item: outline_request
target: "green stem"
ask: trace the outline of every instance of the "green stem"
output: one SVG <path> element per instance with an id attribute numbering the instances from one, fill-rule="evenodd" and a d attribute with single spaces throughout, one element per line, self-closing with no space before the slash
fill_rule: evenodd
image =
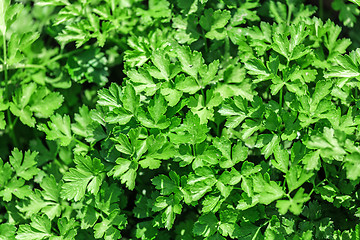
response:
<path id="1" fill-rule="evenodd" d="M 3 33 L 3 69 L 4 73 L 5 89 L 6 99 L 8 100 L 9 98 L 8 81 L 8 77 L 7 58 L 7 50 L 6 35 L 7 34 Z M 16 147 L 18 146 L 18 142 L 14 131 L 14 126 L 17 120 L 13 122 L 12 123 L 11 116 L 9 108 L 7 111 L 7 115 L 9 126 L 9 134 L 14 146 Z"/>
<path id="2" fill-rule="evenodd" d="M 292 12 L 292 5 L 289 5 L 288 7 L 287 22 L 288 27 L 290 24 Z"/>
<path id="3" fill-rule="evenodd" d="M 283 88 L 281 88 L 280 91 L 279 96 L 280 94 L 279 99 L 279 100 L 280 110 L 281 110 L 283 106 Z"/>
<path id="4" fill-rule="evenodd" d="M 14 128 L 19 118 L 20 117 L 16 117 L 12 124 L 12 130 Z"/>
<path id="5" fill-rule="evenodd" d="M 258 235 L 260 231 L 263 226 L 263 225 L 259 227 L 258 228 L 253 237 L 251 238 L 253 239 L 257 239 L 258 237 Z"/>
<path id="6" fill-rule="evenodd" d="M 63 58 L 69 57 L 70 56 L 81 51 L 83 51 L 84 48 L 78 48 L 80 49 L 76 49 L 72 51 L 66 53 L 62 53 L 58 55 L 57 56 L 52 58 L 43 64 L 44 65 L 49 64 L 47 63 L 55 62 Z"/>
<path id="7" fill-rule="evenodd" d="M 95 141 L 95 143 L 91 143 L 90 146 L 90 150 L 93 150 L 96 143 Z"/>
<path id="8" fill-rule="evenodd" d="M 73 140 L 78 143 L 81 144 L 85 144 L 83 142 L 78 139 L 73 137 Z"/>
<path id="9" fill-rule="evenodd" d="M 8 80 L 7 63 L 7 50 L 6 37 L 4 33 L 3 36 L 3 62 L 4 74 L 5 88 L 6 98 L 8 99 L 9 95 L 8 97 Z"/>
<path id="10" fill-rule="evenodd" d="M 17 69 L 32 68 L 36 69 L 36 68 L 45 70 L 47 68 L 42 65 L 30 64 L 13 64 L 15 65 L 7 66 L 7 70 L 12 69 Z M 0 71 L 3 71 L 5 68 L 4 63 L 1 67 L 0 65 Z"/>
<path id="11" fill-rule="evenodd" d="M 6 98 L 7 100 L 9 99 L 8 80 L 8 76 L 7 57 L 7 47 L 6 36 L 6 32 L 3 32 L 3 69 L 4 73 L 5 89 Z M 10 111 L 11 110 L 7 109 L 7 115 L 9 126 L 9 134 L 14 146 L 16 147 L 18 146 L 18 142 L 15 134 L 14 127 L 17 121 L 17 119 L 13 122 L 12 123 Z"/>
<path id="12" fill-rule="evenodd" d="M 193 156 L 196 156 L 196 149 L 195 145 L 190 145 L 192 146 Z"/>
<path id="13" fill-rule="evenodd" d="M 315 189 L 317 187 L 322 184 L 322 183 L 326 181 L 326 179 L 323 180 L 317 184 L 315 184 L 317 185 L 313 184 L 313 189 L 310 191 L 309 196 L 311 196 Z"/>
<path id="14" fill-rule="evenodd" d="M 198 85 L 199 87 L 200 85 L 200 90 L 203 97 L 203 101 L 205 102 L 203 102 L 204 106 L 206 105 L 206 101 L 205 96 L 206 98 L 202 84 L 200 84 L 198 77 L 198 75 L 195 79 L 195 80 Z"/>

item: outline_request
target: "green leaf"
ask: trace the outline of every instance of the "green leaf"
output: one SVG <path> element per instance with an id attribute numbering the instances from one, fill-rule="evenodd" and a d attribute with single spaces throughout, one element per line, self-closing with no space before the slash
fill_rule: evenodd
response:
<path id="1" fill-rule="evenodd" d="M 319 170 L 321 165 L 320 162 L 320 158 L 319 156 L 320 152 L 319 150 L 317 151 L 311 152 L 305 155 L 302 161 L 304 163 L 305 167 L 305 169 L 309 171 L 310 170 Z"/>
<path id="2" fill-rule="evenodd" d="M 358 0 L 348 0 L 358 5 L 359 7 L 360 5 L 360 1 Z"/>
<path id="3" fill-rule="evenodd" d="M 217 181 L 213 172 L 210 167 L 203 166 L 205 167 L 200 167 L 195 169 L 195 174 L 190 174 L 187 182 L 188 186 L 188 189 L 191 195 L 191 200 L 193 201 L 197 201 L 203 197 L 207 192 L 211 191 L 212 187 L 216 184 Z"/>
<path id="4" fill-rule="evenodd" d="M 14 225 L 7 223 L 2 223 L 0 226 L 0 239 L 3 240 L 15 240 L 15 236 L 16 228 Z"/>
<path id="5" fill-rule="evenodd" d="M 236 224 L 231 228 L 233 228 L 230 236 L 233 238 L 240 239 L 248 240 L 252 240 L 262 236 L 259 230 L 259 227 L 249 222 L 241 222 L 240 226 Z"/>
<path id="6" fill-rule="evenodd" d="M 138 113 L 137 117 L 141 124 L 146 127 L 151 128 L 155 128 L 164 129 L 170 126 L 171 123 L 169 119 L 167 119 L 165 114 L 167 110 L 167 105 L 163 96 L 159 94 L 154 97 L 150 102 L 149 106 L 147 108 L 150 116 L 148 116 L 145 112 L 145 111 L 140 110 Z"/>
<path id="7" fill-rule="evenodd" d="M 104 120 L 112 124 L 117 123 L 121 125 L 124 125 L 128 123 L 136 113 L 140 103 L 139 97 L 136 93 L 134 87 L 130 84 L 125 87 L 122 90 L 118 84 L 112 83 L 108 89 L 104 88 L 98 92 L 99 98 L 98 103 L 100 106 L 104 106 L 108 107 L 108 111 L 106 111 L 105 115 L 105 119 L 103 115 Z"/>
<path id="8" fill-rule="evenodd" d="M 63 218 L 59 218 L 57 223 L 59 231 L 60 231 L 60 236 L 64 239 L 75 239 L 75 238 L 77 234 L 78 222 L 76 222 L 73 218 L 69 219 L 68 219 L 64 217 Z"/>
<path id="9" fill-rule="evenodd" d="M 168 105 L 169 107 L 173 107 L 177 104 L 178 104 L 183 94 L 181 91 L 174 89 L 173 88 L 163 84 L 161 89 L 160 90 L 161 94 L 165 97 L 166 101 L 168 101 Z"/>
<path id="10" fill-rule="evenodd" d="M 123 93 L 119 85 L 112 83 L 109 88 L 104 88 L 98 91 L 98 96 L 99 98 L 97 102 L 100 106 L 107 106 L 113 108 L 120 107 L 122 106 L 121 97 Z"/>
<path id="11" fill-rule="evenodd" d="M 70 118 L 68 115 L 64 115 L 63 118 L 60 114 L 56 114 L 50 117 L 50 121 L 48 121 L 48 126 L 45 124 L 39 124 L 37 129 L 46 133 L 46 139 L 50 140 L 54 140 L 58 141 L 61 146 L 67 146 L 71 143 L 72 139 L 71 129 L 70 122 Z"/>
<path id="12" fill-rule="evenodd" d="M 248 71 L 248 74 L 252 75 L 256 75 L 259 79 L 259 81 L 263 81 L 268 79 L 270 76 L 270 72 L 263 63 L 263 62 L 258 59 L 251 59 L 245 63 L 245 67 Z"/>
<path id="13" fill-rule="evenodd" d="M 240 97 L 235 97 L 233 101 L 228 101 L 222 104 L 221 107 L 218 112 L 223 116 L 226 116 L 227 118 L 225 125 L 226 127 L 231 128 L 236 128 L 247 116 L 246 108 L 247 104 L 247 102 L 245 106 L 244 102 L 246 102 Z"/>
<path id="14" fill-rule="evenodd" d="M 282 149 L 284 148 L 280 145 L 276 145 L 274 149 L 274 157 L 276 158 L 271 160 L 271 164 L 276 168 L 284 173 L 286 173 L 288 172 L 289 160 L 289 154 L 286 149 Z"/>
<path id="15" fill-rule="evenodd" d="M 9 162 L 4 163 L 2 159 L 0 157 L 0 187 L 2 187 L 6 185 L 6 184 L 11 178 L 13 171 L 13 170 L 10 165 Z"/>
<path id="16" fill-rule="evenodd" d="M 73 199 L 77 201 L 81 200 L 85 196 L 85 192 L 87 191 L 95 195 L 98 193 L 100 187 L 105 176 L 104 169 L 104 167 L 100 160 L 96 158 L 92 158 L 88 156 L 84 157 L 80 155 L 75 155 L 75 158 L 76 168 L 70 168 L 68 172 L 65 173 L 63 179 L 65 183 L 62 187 L 61 194 L 62 198 L 70 200 Z"/>
<path id="17" fill-rule="evenodd" d="M 311 110 L 315 110 L 318 106 L 321 100 L 328 96 L 329 96 L 330 92 L 331 92 L 330 88 L 332 87 L 332 82 L 320 81 L 316 83 L 315 92 L 313 93 L 310 106 Z"/>
<path id="18" fill-rule="evenodd" d="M 139 239 L 145 240 L 148 239 L 153 239 L 157 236 L 158 232 L 157 228 L 153 226 L 153 225 L 152 221 L 144 221 L 146 222 L 141 222 L 137 224 L 136 231 L 136 237 Z"/>
<path id="19" fill-rule="evenodd" d="M 358 153 L 353 153 L 351 154 L 350 154 L 345 157 L 345 161 L 344 168 L 346 169 L 347 177 L 348 179 L 353 180 L 357 180 L 360 176 L 359 172 L 360 166 L 360 154 Z"/>
<path id="20" fill-rule="evenodd" d="M 181 67 L 183 71 L 184 72 L 191 76 L 192 78 L 197 80 L 199 71 L 202 66 L 204 62 L 204 61 L 200 52 L 194 51 L 192 52 L 189 47 L 185 47 L 175 46 L 175 50 L 177 54 L 177 56 L 181 64 Z"/>
<path id="21" fill-rule="evenodd" d="M 120 210 L 116 209 L 111 212 L 106 218 L 103 218 L 103 221 L 99 223 L 95 224 L 94 228 L 95 232 L 94 233 L 94 237 L 97 239 L 101 238 L 109 240 L 112 239 L 121 239 L 121 235 L 119 230 L 117 228 L 121 229 L 125 227 L 127 223 L 126 217 L 122 214 L 120 214 Z"/>
<path id="22" fill-rule="evenodd" d="M 158 87 L 153 80 L 150 74 L 144 69 L 134 70 L 136 69 L 132 69 L 127 72 L 127 75 L 132 83 L 137 93 L 145 92 L 145 95 L 151 96 L 154 95 L 158 88 Z"/>
<path id="23" fill-rule="evenodd" d="M 226 33 L 224 30 L 224 28 L 228 22 L 231 17 L 231 15 L 229 11 L 225 10 L 218 10 L 214 11 L 213 9 L 205 9 L 204 14 L 200 18 L 199 24 L 206 30 L 206 32 L 205 36 L 210 39 L 213 39 L 220 40 L 226 37 Z"/>
<path id="24" fill-rule="evenodd" d="M 177 214 L 181 214 L 182 210 L 182 206 L 180 203 L 180 199 L 174 195 L 170 195 L 169 197 L 160 196 L 156 198 L 156 200 L 152 208 L 152 210 L 156 212 L 160 211 L 164 211 L 161 215 L 161 221 L 168 230 L 170 230 L 174 224 L 175 218 Z"/>
<path id="25" fill-rule="evenodd" d="M 311 136 L 309 141 L 305 145 L 310 149 L 318 150 L 320 151 L 320 155 L 322 158 L 329 159 L 343 159 L 343 158 L 346 153 L 341 143 L 338 138 L 337 132 L 335 132 L 335 130 L 330 128 L 324 127 L 324 130 L 322 134 L 315 134 Z"/>
<path id="26" fill-rule="evenodd" d="M 183 92 L 191 94 L 194 94 L 202 88 L 198 85 L 198 84 L 195 78 L 191 77 L 186 77 L 183 75 L 178 75 L 175 80 L 175 88 Z"/>
<path id="27" fill-rule="evenodd" d="M 310 196 L 307 195 L 309 194 L 304 194 L 304 189 L 302 188 L 300 188 L 297 192 L 294 197 L 288 200 L 278 200 L 276 204 L 277 209 L 278 208 L 280 213 L 284 215 L 285 214 L 289 211 L 296 215 L 299 215 L 303 210 L 303 204 L 309 200 L 310 200 Z"/>
<path id="28" fill-rule="evenodd" d="M 91 48 L 76 54 L 69 57 L 65 66 L 72 79 L 77 82 L 82 83 L 87 81 L 91 83 L 95 83 L 101 86 L 103 86 L 107 83 L 108 79 L 107 78 L 108 74 L 107 59 L 104 54 L 100 50 L 99 48 L 95 48 Z"/>
<path id="29" fill-rule="evenodd" d="M 152 179 L 152 183 L 154 184 L 156 189 L 160 190 L 161 195 L 168 195 L 175 192 L 175 191 L 178 187 L 178 183 L 177 182 L 175 182 L 179 180 L 179 176 L 174 172 L 170 172 L 170 177 L 173 179 L 171 179 L 165 175 L 159 175 L 155 177 Z"/>
<path id="30" fill-rule="evenodd" d="M 36 167 L 37 161 L 35 160 L 36 156 L 37 158 L 38 152 L 30 152 L 30 150 L 26 151 L 25 154 L 24 154 L 16 148 L 12 151 L 12 156 L 10 156 L 9 160 L 16 173 L 16 175 L 26 180 L 29 180 L 40 171 Z"/>
<path id="31" fill-rule="evenodd" d="M 50 220 L 54 219 L 55 216 L 58 217 L 61 215 L 60 193 L 61 192 L 62 182 L 58 183 L 57 183 L 55 179 L 51 174 L 51 176 L 44 178 L 40 184 L 40 185 L 43 190 L 41 194 L 44 200 L 48 201 L 46 206 L 42 209 L 42 212 L 46 214 L 49 218 Z"/>
<path id="32" fill-rule="evenodd" d="M 80 228 L 83 229 L 87 229 L 94 226 L 99 219 L 99 218 L 101 215 L 94 206 L 90 205 L 83 205 L 83 206 L 78 213 L 78 222 L 80 219 Z"/>
<path id="33" fill-rule="evenodd" d="M 199 73 L 201 77 L 200 84 L 202 87 L 206 87 L 205 86 L 215 82 L 214 80 L 218 80 L 216 78 L 216 73 L 218 72 L 219 66 L 220 65 L 219 60 L 215 60 L 208 65 L 204 64 L 199 70 Z"/>
<path id="34" fill-rule="evenodd" d="M 339 17 L 340 21 L 342 21 L 345 26 L 349 27 L 353 27 L 356 22 L 358 15 L 359 17 L 360 11 L 356 5 L 351 4 L 347 4 L 342 0 L 336 0 L 332 2 L 331 6 L 332 6 L 334 10 L 339 11 L 340 11 Z M 350 1 L 360 6 L 360 2 L 357 0 L 350 0 Z"/>
<path id="35" fill-rule="evenodd" d="M 135 113 L 139 105 L 140 98 L 139 97 L 136 93 L 134 88 L 131 84 L 127 84 L 124 89 L 124 92 L 122 96 L 121 94 L 121 99 L 124 108 L 132 113 Z"/>
<path id="36" fill-rule="evenodd" d="M 286 58 L 289 63 L 291 55 L 290 48 L 290 43 L 287 36 L 280 34 L 275 33 L 273 37 L 273 49 L 280 54 Z"/>
<path id="37" fill-rule="evenodd" d="M 336 65 L 330 69 L 328 70 L 330 71 L 325 73 L 324 77 L 328 78 L 331 77 L 348 78 L 359 77 L 360 73 L 359 67 L 360 63 L 357 59 L 356 61 L 358 55 L 360 54 L 360 50 L 358 48 L 356 51 L 352 51 L 349 55 L 339 56 L 338 55 L 335 59 Z"/>
<path id="38" fill-rule="evenodd" d="M 10 4 L 10 0 L 5 0 L 0 3 L 0 30 L 3 36 L 5 36 L 7 27 L 6 22 L 6 15 L 7 9 L 8 9 Z"/>
<path id="39" fill-rule="evenodd" d="M 10 66 L 18 63 L 24 60 L 25 56 L 22 54 L 26 52 L 26 51 L 32 44 L 34 42 L 39 38 L 40 34 L 34 29 L 32 31 L 28 29 L 24 29 L 24 32 L 19 33 L 15 32 L 12 33 L 8 42 L 8 51 L 7 62 Z M 15 11 L 19 11 L 18 13 L 20 12 L 17 8 Z M 8 9 L 13 10 L 13 7 Z"/>
<path id="40" fill-rule="evenodd" d="M 1 130 L 5 129 L 6 125 L 5 117 L 4 112 L 0 112 L 0 130 Z"/>
<path id="41" fill-rule="evenodd" d="M 153 136 L 149 136 L 146 141 L 147 149 L 147 154 L 145 154 L 145 158 L 139 161 L 139 163 L 143 168 L 156 169 L 160 167 L 162 161 L 165 160 L 169 159 L 175 155 L 176 151 L 173 145 L 168 140 L 164 135 L 158 135 L 155 139 Z"/>
<path id="42" fill-rule="evenodd" d="M 206 138 L 206 134 L 208 131 L 208 129 L 206 125 L 200 123 L 200 120 L 198 116 L 193 114 L 190 112 L 188 112 L 185 119 L 184 120 L 183 124 L 176 128 L 171 131 L 175 132 L 176 133 L 171 133 L 169 134 L 170 140 L 176 144 L 187 143 L 185 144 L 189 143 L 193 145 L 203 142 Z"/>
<path id="43" fill-rule="evenodd" d="M 274 152 L 276 148 L 279 144 L 280 140 L 278 136 L 279 135 L 264 134 L 259 137 L 258 142 L 259 146 L 263 146 L 261 153 L 265 155 L 264 156 L 266 159 L 270 157 Z"/>
<path id="44" fill-rule="evenodd" d="M 156 95 L 153 102 L 150 102 L 148 109 L 150 115 L 155 122 L 156 123 L 158 123 L 162 116 L 166 113 L 167 107 L 165 101 L 165 99 L 161 96 L 163 95 Z"/>
<path id="45" fill-rule="evenodd" d="M 54 111 L 61 107 L 62 103 L 63 103 L 64 97 L 57 92 L 49 92 L 49 90 L 44 87 L 43 87 L 39 89 L 32 95 L 30 105 L 30 111 L 34 112 L 35 116 L 43 118 L 47 118 L 53 115 Z"/>
<path id="46" fill-rule="evenodd" d="M 108 173 L 108 176 L 112 176 L 115 178 L 120 178 L 122 183 L 124 184 L 125 183 L 128 189 L 133 190 L 135 187 L 135 182 L 137 174 L 138 164 L 139 163 L 122 158 L 118 158 L 116 161 L 117 165 L 112 168 Z"/>
<path id="47" fill-rule="evenodd" d="M 173 64 L 171 64 L 169 60 L 165 51 L 161 50 L 157 50 L 152 52 L 151 60 L 157 69 L 153 68 L 149 68 L 148 70 L 151 76 L 152 76 L 158 79 L 164 79 L 167 81 L 174 76 L 179 72 L 179 69 L 177 65 Z"/>
<path id="48" fill-rule="evenodd" d="M 8 202 L 12 200 L 12 195 L 13 195 L 21 199 L 24 199 L 32 194 L 32 193 L 31 189 L 29 185 L 25 185 L 25 181 L 23 179 L 19 179 L 13 178 L 4 188 L 1 192 L 0 190 L 0 196 L 2 196 L 4 201 Z"/>
<path id="49" fill-rule="evenodd" d="M 102 130 L 101 134 L 98 132 L 95 133 L 96 130 L 99 129 L 95 122 L 91 119 L 91 115 L 89 110 L 87 106 L 84 105 L 79 108 L 79 113 L 74 113 L 74 118 L 76 122 L 71 124 L 71 130 L 77 135 L 86 138 L 86 140 L 91 142 L 93 141 L 100 140 L 106 137 L 105 133 Z"/>
<path id="50" fill-rule="evenodd" d="M 40 212 L 43 208 L 47 206 L 47 202 L 44 201 L 41 197 L 41 195 L 39 191 L 37 190 L 34 191 L 36 192 L 32 194 L 28 196 L 28 197 L 30 201 L 23 206 L 19 207 L 19 210 L 24 213 L 27 218 L 29 218 Z M 61 209 L 60 210 L 61 212 Z"/>
<path id="51" fill-rule="evenodd" d="M 28 106 L 31 96 L 35 93 L 37 85 L 35 83 L 31 83 L 29 84 L 23 85 L 15 91 L 15 93 L 13 97 L 13 101 L 10 105 L 10 109 L 12 113 L 16 116 L 18 116 L 23 123 L 33 128 L 36 122 L 30 109 L 30 106 Z"/>
<path id="52" fill-rule="evenodd" d="M 201 215 L 198 220 L 195 224 L 193 230 L 193 232 L 196 236 L 209 237 L 215 234 L 217 230 L 218 220 L 215 215 L 216 214 L 210 213 L 209 214 Z"/>
<path id="53" fill-rule="evenodd" d="M 292 165 L 286 175 L 286 179 L 288 186 L 290 192 L 298 188 L 304 183 L 310 179 L 314 174 L 313 172 L 310 172 L 303 168 L 302 166 L 298 165 L 294 164 L 296 165 Z"/>
<path id="54" fill-rule="evenodd" d="M 48 238 L 52 236 L 51 229 L 51 223 L 49 219 L 45 216 L 41 217 L 40 216 L 36 216 L 31 219 L 32 220 L 29 226 L 28 224 L 25 225 L 20 225 L 16 237 L 16 239 L 23 240 L 39 240 Z"/>
<path id="55" fill-rule="evenodd" d="M 254 192 L 259 193 L 259 202 L 263 204 L 267 205 L 276 200 L 282 198 L 285 193 L 284 192 L 280 186 L 275 182 L 268 179 L 268 175 L 265 175 L 265 178 L 258 174 L 252 177 L 253 182 Z"/>
<path id="56" fill-rule="evenodd" d="M 214 107 L 215 107 L 219 106 L 222 102 L 223 100 L 220 94 L 211 90 L 207 90 L 209 91 L 206 91 L 206 95 L 204 97 L 202 94 L 198 94 L 193 97 L 190 97 L 189 100 L 188 107 L 190 107 L 192 112 L 198 115 L 200 119 L 201 124 L 207 124 L 209 120 L 214 121 Z"/>
<path id="57" fill-rule="evenodd" d="M 246 160 L 248 153 L 248 148 L 244 146 L 243 146 L 242 142 L 238 142 L 237 144 L 232 147 L 231 146 L 231 142 L 227 139 L 223 137 L 221 138 L 216 138 L 213 143 L 216 148 L 222 153 L 222 157 L 219 162 L 221 168 L 230 168 L 232 167 L 241 161 L 242 161 Z"/>
<path id="58" fill-rule="evenodd" d="M 218 211 L 223 201 L 220 201 L 221 196 L 220 195 L 218 196 L 206 196 L 203 202 L 202 201 L 203 206 L 202 211 L 203 213 L 214 212 L 214 213 Z"/>

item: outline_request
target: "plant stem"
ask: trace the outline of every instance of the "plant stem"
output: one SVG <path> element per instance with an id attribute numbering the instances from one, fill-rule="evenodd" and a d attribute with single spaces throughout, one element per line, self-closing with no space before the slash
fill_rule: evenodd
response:
<path id="1" fill-rule="evenodd" d="M 292 12 L 292 5 L 289 5 L 288 7 L 287 22 L 288 27 L 290 24 Z"/>
<path id="2" fill-rule="evenodd" d="M 16 117 L 12 124 L 12 129 L 13 129 L 17 122 L 19 118 L 20 117 Z"/>
<path id="3" fill-rule="evenodd" d="M 48 61 L 43 64 L 43 65 L 53 62 L 60 60 L 60 59 L 68 57 L 72 55 L 81 51 L 83 51 L 84 48 L 78 48 L 80 49 L 76 49 L 72 51 L 66 53 L 62 53 L 58 55 L 57 56 L 52 58 Z"/>
<path id="4" fill-rule="evenodd" d="M 279 96 L 280 94 L 279 99 L 279 100 L 280 110 L 281 110 L 283 106 L 283 102 L 282 104 L 283 100 L 283 88 L 281 88 L 280 91 Z"/>
<path id="5" fill-rule="evenodd" d="M 6 100 L 9 100 L 8 80 L 8 76 L 7 57 L 7 47 L 6 36 L 6 32 L 3 32 L 3 69 L 4 73 L 5 89 Z M 14 125 L 16 124 L 17 120 L 17 119 L 13 122 L 12 123 L 10 111 L 11 110 L 7 109 L 7 115 L 9 127 L 9 134 L 13 144 L 16 148 L 18 146 L 18 142 L 14 131 Z"/>
<path id="6" fill-rule="evenodd" d="M 315 188 L 322 184 L 322 183 L 326 181 L 326 179 L 323 180 L 317 184 L 315 184 L 317 185 L 313 184 L 313 188 L 308 195 L 311 196 L 312 194 L 315 190 Z"/>
<path id="7" fill-rule="evenodd" d="M 195 145 L 191 145 L 192 147 L 193 156 L 196 156 L 196 146 Z"/>
<path id="8" fill-rule="evenodd" d="M 46 67 L 42 65 L 32 64 L 13 64 L 15 65 L 7 66 L 7 70 L 14 69 L 23 69 L 28 68 L 41 69 L 45 70 L 46 68 Z M 3 71 L 5 69 L 4 64 L 2 65 L 0 65 L 0 71 Z"/>
<path id="9" fill-rule="evenodd" d="M 9 96 L 8 95 L 8 80 L 7 63 L 7 50 L 6 37 L 4 33 L 3 36 L 3 63 L 4 73 L 5 89 L 6 98 L 7 100 Z"/>

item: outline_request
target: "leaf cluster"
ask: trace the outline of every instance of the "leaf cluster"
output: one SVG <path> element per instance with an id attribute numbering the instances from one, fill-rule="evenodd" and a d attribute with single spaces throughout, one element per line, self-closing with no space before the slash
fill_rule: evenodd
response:
<path id="1" fill-rule="evenodd" d="M 336 0 L 330 6 L 316 5 L 300 0 L 221 0 L 125 0 L 40 0 L 20 2 L 5 0 L 0 3 L 0 44 L 1 60 L 0 73 L 0 239 L 145 239 L 204 239 L 208 240 L 231 239 L 358 239 L 360 235 L 360 145 L 360 83 L 360 54 L 358 30 L 359 2 Z M 335 12 L 323 14 L 328 7 L 340 12 L 339 17 Z"/>

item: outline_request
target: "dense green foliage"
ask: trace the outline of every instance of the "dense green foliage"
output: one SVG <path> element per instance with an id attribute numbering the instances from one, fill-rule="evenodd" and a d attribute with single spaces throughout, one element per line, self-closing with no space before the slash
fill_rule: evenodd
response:
<path id="1" fill-rule="evenodd" d="M 8 240 L 135 239 L 187 240 L 202 239 L 214 240 L 229 239 L 259 240 L 360 239 L 360 0 L 313 1 L 285 0 L 40 0 L 29 1 L 0 0 L 0 213 L 0 239 Z"/>

